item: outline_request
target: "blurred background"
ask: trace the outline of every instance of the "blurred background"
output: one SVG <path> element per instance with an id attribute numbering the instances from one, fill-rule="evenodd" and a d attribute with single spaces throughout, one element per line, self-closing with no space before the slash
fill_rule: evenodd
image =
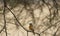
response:
<path id="1" fill-rule="evenodd" d="M 58 36 L 60 35 L 60 0 L 5 0 L 6 3 L 4 3 L 4 0 L 0 0 L 0 36 Z M 34 30 L 35 35 L 33 33 L 29 28 L 29 24 L 32 23 Z M 3 5 L 6 4 L 6 7 Z"/>

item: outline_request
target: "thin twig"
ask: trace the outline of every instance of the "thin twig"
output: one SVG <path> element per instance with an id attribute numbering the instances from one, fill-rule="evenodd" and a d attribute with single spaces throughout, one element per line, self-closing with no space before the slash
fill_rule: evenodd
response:
<path id="1" fill-rule="evenodd" d="M 56 36 L 57 31 L 59 30 L 60 26 L 59 26 L 56 31 L 53 35 L 54 36 Z"/>
<path id="2" fill-rule="evenodd" d="M 3 0 L 4 4 L 4 8 L 3 12 L 4 18 L 4 27 L 6 35 L 7 36 L 7 32 L 6 21 L 5 13 L 5 9 L 7 5 L 6 4 L 6 0 Z"/>
<path id="3" fill-rule="evenodd" d="M 28 30 L 27 32 L 27 36 L 28 36 Z"/>
<path id="4" fill-rule="evenodd" d="M 33 31 L 30 31 L 24 28 L 21 24 L 17 19 L 14 13 L 7 7 L 8 10 L 12 13 L 16 20 L 19 24 L 25 31 L 31 32 Z M 36 34 L 40 34 L 35 32 L 34 32 Z"/>

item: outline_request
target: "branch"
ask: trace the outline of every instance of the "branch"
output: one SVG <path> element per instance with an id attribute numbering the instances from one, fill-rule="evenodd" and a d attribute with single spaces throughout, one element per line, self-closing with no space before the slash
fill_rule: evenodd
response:
<path id="1" fill-rule="evenodd" d="M 52 35 L 55 36 L 56 36 L 56 34 L 60 27 L 58 27 L 58 28 L 54 34 Z"/>
<path id="2" fill-rule="evenodd" d="M 33 32 L 28 30 L 24 28 L 18 20 L 13 12 L 7 7 L 8 10 L 12 13 L 16 20 L 23 29 L 28 32 L 32 32 L 33 34 Z M 39 35 L 39 33 L 34 32 L 34 33 Z"/>
<path id="3" fill-rule="evenodd" d="M 6 0 L 3 0 L 4 4 L 3 16 L 4 16 L 4 25 L 3 29 L 5 29 L 6 36 L 7 36 L 7 31 L 6 22 L 5 11 L 6 5 L 7 7 Z"/>

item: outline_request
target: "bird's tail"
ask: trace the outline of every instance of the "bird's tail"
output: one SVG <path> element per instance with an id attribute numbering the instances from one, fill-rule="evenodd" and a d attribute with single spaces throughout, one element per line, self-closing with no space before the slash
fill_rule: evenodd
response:
<path id="1" fill-rule="evenodd" d="M 35 32 L 33 30 L 33 35 L 35 35 Z"/>

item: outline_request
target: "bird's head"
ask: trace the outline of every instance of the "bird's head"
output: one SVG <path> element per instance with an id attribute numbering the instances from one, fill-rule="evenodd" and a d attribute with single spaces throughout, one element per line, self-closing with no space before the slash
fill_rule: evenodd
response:
<path id="1" fill-rule="evenodd" d="M 32 23 L 28 24 L 31 25 L 32 25 Z"/>

